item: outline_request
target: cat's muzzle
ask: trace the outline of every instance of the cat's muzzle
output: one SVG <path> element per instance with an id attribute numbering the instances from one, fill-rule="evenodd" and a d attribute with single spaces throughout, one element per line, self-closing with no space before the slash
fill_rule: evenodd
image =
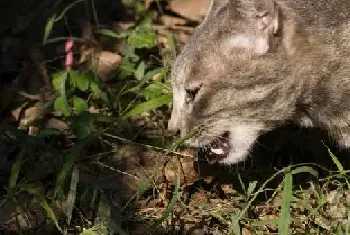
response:
<path id="1" fill-rule="evenodd" d="M 230 136 L 229 132 L 225 132 L 224 134 L 208 145 L 207 152 L 217 160 L 220 160 L 225 158 L 228 157 L 229 154 L 232 148 L 230 141 Z"/>

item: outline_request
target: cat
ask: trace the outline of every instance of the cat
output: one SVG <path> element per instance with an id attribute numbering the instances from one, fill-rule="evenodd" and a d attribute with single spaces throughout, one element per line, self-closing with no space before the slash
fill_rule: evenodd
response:
<path id="1" fill-rule="evenodd" d="M 263 134 L 287 123 L 292 123 L 305 127 L 324 128 L 335 139 L 340 146 L 346 148 L 350 147 L 350 45 L 349 18 L 350 1 L 346 0 L 327 1 L 309 0 L 212 0 L 210 8 L 203 21 L 193 34 L 174 63 L 171 75 L 173 94 L 173 107 L 168 126 L 169 130 L 184 137 L 191 135 L 185 142 L 190 147 L 207 147 L 223 158 L 219 163 L 234 164 L 245 160 L 258 137 Z"/>

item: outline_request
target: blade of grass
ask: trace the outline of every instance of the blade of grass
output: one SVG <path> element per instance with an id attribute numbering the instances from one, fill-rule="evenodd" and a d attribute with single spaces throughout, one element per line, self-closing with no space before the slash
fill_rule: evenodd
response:
<path id="1" fill-rule="evenodd" d="M 326 145 L 324 145 L 327 149 L 330 156 L 331 156 L 332 160 L 337 167 L 340 174 L 341 175 L 345 178 L 347 186 L 348 186 L 348 189 L 350 189 L 350 183 L 348 179 L 348 177 L 346 177 L 347 172 L 346 171 L 342 165 L 339 160 Z"/>
<path id="2" fill-rule="evenodd" d="M 250 182 L 248 187 L 247 194 L 246 192 L 247 199 L 249 199 L 254 191 L 257 185 L 258 181 L 252 181 L 254 182 Z"/>
<path id="3" fill-rule="evenodd" d="M 284 184 L 284 185 L 282 193 L 282 199 L 281 212 L 278 223 L 278 229 L 279 235 L 289 235 L 290 233 L 290 227 L 291 221 L 290 208 L 292 199 L 293 191 L 292 193 L 293 176 L 290 170 L 290 166 L 285 175 Z"/>
<path id="4" fill-rule="evenodd" d="M 86 1 L 84 0 L 75 0 L 77 1 L 73 2 L 64 9 L 63 10 L 60 15 L 55 18 L 55 22 L 59 21 L 60 20 L 64 17 L 66 13 L 76 5 L 80 3 Z"/>
<path id="5" fill-rule="evenodd" d="M 70 108 L 69 107 L 67 98 L 66 93 L 66 83 L 68 79 L 69 73 L 67 72 L 62 75 L 62 77 L 60 87 L 60 91 L 62 99 L 63 99 L 63 103 L 66 109 L 70 112 Z"/>
<path id="6" fill-rule="evenodd" d="M 155 221 L 154 227 L 156 227 L 162 224 L 165 220 L 170 214 L 173 210 L 175 205 L 178 200 L 178 196 L 180 185 L 180 177 L 179 173 L 176 174 L 175 187 L 173 193 L 172 199 L 171 200 L 168 206 L 164 212 L 163 211 L 162 217 Z"/>
<path id="7" fill-rule="evenodd" d="M 128 31 L 120 33 L 121 34 L 118 34 L 111 30 L 107 29 L 98 29 L 100 30 L 96 30 L 95 33 L 115 38 L 124 38 L 128 37 L 130 33 Z"/>
<path id="8" fill-rule="evenodd" d="M 240 173 L 238 171 L 237 177 L 239 181 L 241 187 L 245 195 L 246 194 L 247 196 L 247 192 L 246 187 L 243 181 Z"/>
<path id="9" fill-rule="evenodd" d="M 46 43 L 46 42 L 51 32 L 55 21 L 56 16 L 55 14 L 49 18 L 46 24 L 44 33 L 43 42 L 45 45 Z"/>
<path id="10" fill-rule="evenodd" d="M 344 168 L 338 159 L 326 145 L 324 145 L 327 149 L 330 156 L 331 156 L 332 160 L 337 167 L 339 172 L 340 172 L 341 175 L 346 175 L 346 170 L 345 172 Z"/>
<path id="11" fill-rule="evenodd" d="M 231 221 L 233 222 L 230 226 L 229 234 L 235 235 L 239 235 L 241 234 L 241 230 L 239 220 L 237 215 L 231 215 Z"/>
<path id="12" fill-rule="evenodd" d="M 65 163 L 63 164 L 62 168 L 57 177 L 56 184 L 54 192 L 54 197 L 62 196 L 63 192 L 63 185 L 67 175 L 69 171 L 70 171 L 79 155 L 81 155 L 83 152 L 87 144 L 91 142 L 92 140 L 96 138 L 96 134 L 93 134 L 81 140 L 74 146 L 73 146 L 66 157 Z"/>
<path id="13" fill-rule="evenodd" d="M 156 98 L 139 104 L 135 106 L 135 108 L 123 115 L 124 118 L 128 117 L 132 117 L 151 110 L 158 108 L 166 104 L 169 104 L 172 100 L 172 96 L 169 94 L 165 94 L 161 96 Z"/>
<path id="14" fill-rule="evenodd" d="M 45 199 L 42 195 L 36 188 L 29 186 L 27 188 L 27 192 L 32 195 L 33 195 L 40 205 L 46 212 L 47 216 L 52 220 L 56 227 L 61 233 L 62 231 L 62 230 L 58 223 L 58 221 L 55 214 L 53 210 L 49 205 Z"/>
<path id="15" fill-rule="evenodd" d="M 308 173 L 314 176 L 314 177 L 318 177 L 319 173 L 318 175 L 318 172 L 311 167 L 309 166 L 303 166 L 299 167 L 291 171 L 291 174 L 295 175 L 294 174 L 304 173 Z"/>
<path id="16" fill-rule="evenodd" d="M 286 172 L 289 169 L 287 168 L 283 168 L 283 169 L 278 171 L 274 174 L 262 184 L 258 190 L 253 194 L 252 193 L 252 198 L 248 201 L 245 207 L 240 213 L 240 214 L 237 219 L 238 221 L 244 216 L 251 205 L 256 199 L 261 192 L 263 192 L 267 185 L 274 179 L 279 175 Z M 306 164 L 297 164 L 292 167 L 299 167 L 300 169 L 300 165 L 302 167 Z M 316 164 L 310 164 L 312 165 L 319 166 Z M 237 221 L 232 221 L 234 225 L 234 223 Z M 303 168 L 306 169 L 308 168 Z"/>
<path id="17" fill-rule="evenodd" d="M 70 190 L 67 197 L 66 204 L 66 208 L 67 224 L 70 225 L 72 216 L 72 213 L 74 208 L 76 197 L 76 191 L 79 180 L 79 170 L 77 166 L 74 166 L 72 175 L 71 179 Z"/>
<path id="18" fill-rule="evenodd" d="M 8 189 L 7 189 L 9 193 L 13 190 L 17 183 L 18 177 L 20 170 L 22 162 L 22 160 L 26 153 L 25 147 L 22 147 L 20 152 L 18 156 L 17 157 L 16 161 L 13 165 L 11 169 L 10 177 L 9 180 L 8 185 Z"/>

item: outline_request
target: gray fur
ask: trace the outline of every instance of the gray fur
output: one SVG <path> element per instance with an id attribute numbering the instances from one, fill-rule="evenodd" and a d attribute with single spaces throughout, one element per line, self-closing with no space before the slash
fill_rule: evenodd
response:
<path id="1" fill-rule="evenodd" d="M 180 130 L 182 135 L 195 132 L 195 136 L 187 141 L 189 145 L 200 147 L 219 139 L 224 132 L 230 131 L 231 150 L 229 156 L 221 162 L 231 164 L 244 160 L 248 154 L 252 144 L 263 133 L 288 122 L 293 122 L 302 126 L 313 126 L 327 129 L 342 147 L 350 147 L 350 45 L 349 18 L 350 0 L 327 1 L 309 0 L 213 0 L 212 5 L 204 21 L 196 30 L 176 60 L 171 76 L 174 95 L 173 110 L 169 126 L 169 130 Z M 190 93 L 198 91 L 193 101 Z"/>

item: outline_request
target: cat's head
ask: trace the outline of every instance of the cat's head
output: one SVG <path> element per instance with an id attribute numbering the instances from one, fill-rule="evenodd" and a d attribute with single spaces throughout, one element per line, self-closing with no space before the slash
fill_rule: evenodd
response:
<path id="1" fill-rule="evenodd" d="M 201 25 L 196 30 L 174 63 L 171 78 L 173 90 L 173 108 L 169 125 L 169 129 L 175 132 L 181 132 L 182 137 L 192 133 L 194 136 L 185 142 L 192 146 L 200 147 L 218 142 L 228 142 L 232 125 L 238 122 L 248 122 L 278 118 L 280 113 L 271 113 L 271 109 L 278 112 L 276 93 L 280 92 L 276 86 L 282 85 L 276 71 L 278 65 L 274 56 L 270 56 L 272 50 L 278 50 L 280 44 L 287 55 L 294 53 L 293 41 L 290 36 L 282 35 L 283 25 L 281 7 L 273 0 L 212 0 L 211 6 L 206 17 Z M 230 152 L 230 147 L 233 143 L 226 143 Z M 271 108 L 270 105 L 276 105 L 276 108 Z"/>

